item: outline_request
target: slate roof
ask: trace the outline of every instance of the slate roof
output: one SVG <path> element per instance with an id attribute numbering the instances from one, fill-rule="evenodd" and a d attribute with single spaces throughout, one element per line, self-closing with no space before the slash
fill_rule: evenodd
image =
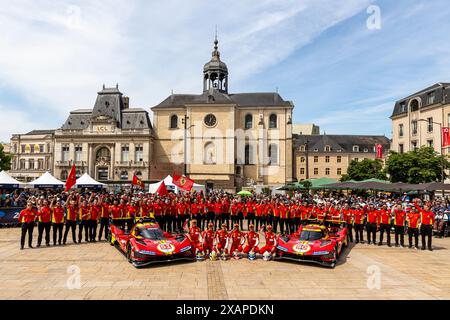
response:
<path id="1" fill-rule="evenodd" d="M 338 150 L 341 149 L 340 153 L 354 153 L 353 146 L 359 146 L 359 153 L 374 153 L 373 147 L 377 144 L 382 144 L 384 153 L 390 149 L 390 141 L 386 136 L 346 135 L 329 135 L 325 134 L 323 135 L 293 135 L 293 144 L 295 149 L 297 150 L 308 141 L 308 151 L 312 153 L 330 153 L 330 152 L 325 152 L 325 146 L 330 146 L 331 148 L 331 153 L 339 153 Z M 367 148 L 369 152 L 363 152 Z"/>
<path id="2" fill-rule="evenodd" d="M 285 101 L 277 92 L 247 93 L 227 94 L 211 88 L 210 90 L 206 91 L 201 94 L 172 94 L 154 108 L 169 107 L 183 107 L 187 104 L 235 104 L 241 107 L 245 107 L 249 106 L 254 107 L 270 107 L 284 105 L 289 106 L 293 104 L 289 101 Z"/>
<path id="3" fill-rule="evenodd" d="M 427 98 L 430 92 L 435 91 L 435 99 L 434 104 L 441 104 L 450 102 L 450 83 L 437 83 L 433 85 L 415 93 L 407 97 L 397 101 L 394 106 L 393 112 L 391 116 L 392 117 L 403 114 L 407 114 L 408 110 L 409 101 L 416 97 L 420 97 L 422 102 L 421 109 L 430 105 Z M 404 106 L 402 109 L 402 104 Z"/>
<path id="4" fill-rule="evenodd" d="M 55 130 L 33 130 L 29 132 L 24 135 L 39 135 L 54 134 L 55 132 Z"/>

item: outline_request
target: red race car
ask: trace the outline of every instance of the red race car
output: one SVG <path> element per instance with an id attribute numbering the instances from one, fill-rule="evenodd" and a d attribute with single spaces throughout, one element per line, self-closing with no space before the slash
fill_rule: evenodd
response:
<path id="1" fill-rule="evenodd" d="M 297 261 L 315 263 L 333 268 L 335 267 L 340 255 L 347 244 L 347 228 L 334 227 L 328 228 L 322 225 L 312 225 L 300 226 L 297 232 L 290 235 L 282 235 L 278 237 L 277 250 L 275 259 L 287 259 Z"/>
<path id="2" fill-rule="evenodd" d="M 117 226 L 111 225 L 109 236 L 109 240 L 111 244 L 119 248 L 120 251 L 125 254 L 129 262 L 136 267 L 143 267 L 151 264 L 158 263 L 183 260 L 194 261 L 195 257 L 191 248 L 191 242 L 187 236 L 183 234 L 177 234 L 173 235 L 163 231 L 153 218 L 152 219 L 140 220 L 131 228 L 130 232 L 126 232 L 121 228 Z"/>

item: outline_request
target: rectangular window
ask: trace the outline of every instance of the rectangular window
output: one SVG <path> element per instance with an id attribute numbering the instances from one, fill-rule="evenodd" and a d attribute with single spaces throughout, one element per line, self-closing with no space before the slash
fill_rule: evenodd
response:
<path id="1" fill-rule="evenodd" d="M 429 139 L 431 140 L 427 140 L 427 146 L 429 147 L 433 147 L 433 139 Z"/>
<path id="2" fill-rule="evenodd" d="M 77 162 L 81 162 L 82 160 L 82 147 L 81 145 L 77 145 L 76 147 L 75 145 L 75 161 Z"/>
<path id="3" fill-rule="evenodd" d="M 69 161 L 69 152 L 70 150 L 69 145 L 63 145 L 62 148 L 62 161 L 66 162 Z"/>
<path id="4" fill-rule="evenodd" d="M 404 153 L 404 145 L 403 144 L 399 144 L 399 153 Z"/>
<path id="5" fill-rule="evenodd" d="M 404 126 L 403 124 L 399 124 L 399 137 L 403 137 L 404 133 Z"/>
<path id="6" fill-rule="evenodd" d="M 301 157 L 300 161 L 301 163 L 305 163 L 306 159 L 305 157 Z"/>
<path id="7" fill-rule="evenodd" d="M 337 156 L 337 163 L 341 163 L 342 161 L 342 157 L 341 156 Z"/>
<path id="8" fill-rule="evenodd" d="M 435 91 L 428 93 L 427 96 L 427 104 L 430 105 L 435 103 Z"/>
<path id="9" fill-rule="evenodd" d="M 129 160 L 129 145 L 127 144 L 121 146 L 121 162 L 128 162 Z"/>
<path id="10" fill-rule="evenodd" d="M 20 169 L 23 169 L 21 170 L 25 169 L 25 161 L 26 160 L 22 159 L 20 161 Z"/>
<path id="11" fill-rule="evenodd" d="M 400 112 L 402 113 L 406 112 L 406 102 L 401 102 L 400 105 Z"/>
<path id="12" fill-rule="evenodd" d="M 412 135 L 416 135 L 417 133 L 418 128 L 417 125 L 417 121 L 415 120 L 414 119 L 411 123 L 411 127 Z"/>
<path id="13" fill-rule="evenodd" d="M 135 161 L 138 162 L 142 162 L 143 160 L 143 145 L 140 144 L 135 146 Z"/>
<path id="14" fill-rule="evenodd" d="M 40 153 L 44 153 L 44 145 L 42 144 L 40 145 L 39 146 L 39 151 Z"/>
<path id="15" fill-rule="evenodd" d="M 303 175 L 305 174 L 305 168 L 300 168 L 300 174 Z"/>
<path id="16" fill-rule="evenodd" d="M 26 146 L 22 144 L 21 147 L 21 153 L 25 153 Z M 450 117 L 450 114 L 449 115 Z"/>
<path id="17" fill-rule="evenodd" d="M 330 168 L 326 168 L 325 171 L 325 175 L 330 175 Z"/>
<path id="18" fill-rule="evenodd" d="M 318 161 L 319 157 L 318 156 L 314 156 L 314 163 L 318 163 Z"/>
<path id="19" fill-rule="evenodd" d="M 353 160 L 357 162 L 359 161 L 359 158 L 354 158 Z"/>
<path id="20" fill-rule="evenodd" d="M 410 149 L 415 150 L 417 149 L 417 141 L 413 141 L 411 142 L 412 148 Z"/>
<path id="21" fill-rule="evenodd" d="M 342 175 L 342 169 L 341 168 L 337 168 L 337 175 Z"/>
<path id="22" fill-rule="evenodd" d="M 330 156 L 326 156 L 325 158 L 325 162 L 328 163 L 330 162 Z"/>
<path id="23" fill-rule="evenodd" d="M 43 170 L 44 168 L 44 160 L 42 159 L 38 159 L 38 168 L 39 170 Z"/>
<path id="24" fill-rule="evenodd" d="M 318 175 L 318 168 L 314 168 L 314 175 Z"/>
<path id="25" fill-rule="evenodd" d="M 434 118 L 431 117 L 427 118 L 427 131 L 430 132 L 428 133 L 433 132 L 433 119 Z"/>

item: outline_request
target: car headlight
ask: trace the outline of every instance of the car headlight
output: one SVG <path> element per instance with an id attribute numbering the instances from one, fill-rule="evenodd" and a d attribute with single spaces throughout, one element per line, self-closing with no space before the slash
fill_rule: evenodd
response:
<path id="1" fill-rule="evenodd" d="M 281 246 L 277 246 L 277 250 L 278 249 L 282 251 L 286 252 L 289 250 L 286 248 Z"/>
<path id="2" fill-rule="evenodd" d="M 179 251 L 181 252 L 184 252 L 191 249 L 191 246 L 187 246 L 183 248 Z"/>
<path id="3" fill-rule="evenodd" d="M 332 241 L 330 240 L 325 240 L 327 241 L 323 241 L 320 245 L 320 247 L 324 247 L 332 243 Z"/>
<path id="4" fill-rule="evenodd" d="M 139 250 L 138 252 L 139 254 L 150 255 L 156 255 L 156 253 L 152 251 L 144 250 Z"/>
<path id="5" fill-rule="evenodd" d="M 313 255 L 325 255 L 329 254 L 329 251 L 316 251 L 318 252 L 314 252 Z"/>

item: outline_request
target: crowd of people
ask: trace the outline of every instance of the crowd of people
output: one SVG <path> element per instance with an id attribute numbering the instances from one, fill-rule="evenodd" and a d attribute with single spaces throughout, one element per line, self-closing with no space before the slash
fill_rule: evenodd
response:
<path id="1" fill-rule="evenodd" d="M 250 238 L 262 231 L 266 238 L 266 244 L 277 237 L 271 235 L 294 233 L 300 225 L 310 223 L 339 224 L 348 228 L 348 242 L 360 243 L 375 244 L 392 246 L 391 234 L 393 234 L 396 247 L 405 247 L 405 234 L 408 239 L 408 248 L 432 250 L 433 229 L 439 229 L 439 236 L 442 236 L 448 220 L 449 204 L 446 200 L 423 201 L 417 198 L 412 200 L 407 196 L 393 198 L 386 195 L 361 197 L 355 195 L 329 194 L 311 194 L 299 192 L 292 195 L 272 195 L 256 194 L 244 197 L 219 191 L 214 191 L 208 194 L 199 193 L 169 194 L 162 196 L 134 191 L 124 191 L 119 193 L 95 192 L 72 192 L 54 193 L 49 190 L 35 194 L 19 195 L 26 199 L 26 208 L 21 211 L 19 218 L 22 230 L 20 247 L 24 248 L 27 232 L 29 248 L 33 247 L 33 232 L 36 221 L 38 229 L 37 247 L 41 246 L 45 239 L 45 246 L 56 245 L 66 245 L 70 232 L 73 243 L 100 241 L 107 238 L 110 223 L 131 229 L 138 217 L 154 217 L 163 230 L 169 232 L 182 232 L 186 227 L 189 220 L 195 220 L 195 227 L 202 232 L 210 230 L 209 238 L 213 233 L 214 245 L 221 243 L 234 231 L 248 230 L 250 234 L 241 234 L 239 241 Z M 419 248 L 419 237 L 421 237 L 421 245 Z M 233 230 L 229 232 L 231 225 Z"/>

